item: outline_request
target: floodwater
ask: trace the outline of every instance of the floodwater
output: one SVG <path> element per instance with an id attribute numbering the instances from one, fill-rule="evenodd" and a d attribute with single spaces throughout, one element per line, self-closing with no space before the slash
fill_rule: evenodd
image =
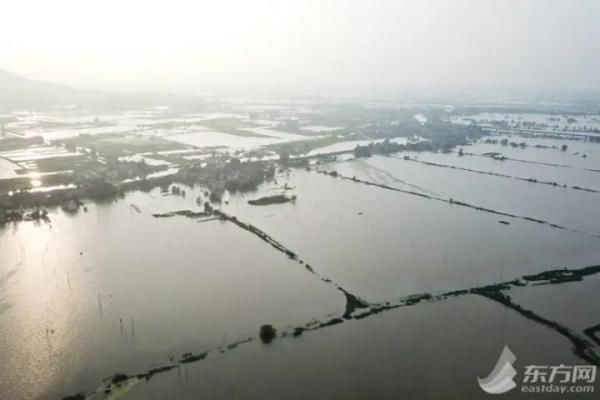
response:
<path id="1" fill-rule="evenodd" d="M 343 129 L 343 127 L 329 126 L 309 125 L 305 126 L 302 126 L 301 129 L 305 131 L 317 133 L 326 132 L 332 132 Z"/>
<path id="2" fill-rule="evenodd" d="M 17 165 L 10 161 L 3 158 L 0 158 L 0 179 L 10 179 L 18 177 L 18 174 L 14 171 L 20 168 Z"/>
<path id="3" fill-rule="evenodd" d="M 465 147 L 465 151 L 477 154 L 481 154 L 497 152 L 507 157 L 522 160 L 553 164 L 565 165 L 573 168 L 588 169 L 600 169 L 600 143 L 567 140 L 532 138 L 524 138 L 516 136 L 506 136 L 509 140 L 517 143 L 524 142 L 532 145 L 525 148 L 507 146 L 503 146 L 499 144 L 491 144 L 479 142 L 471 146 Z M 560 149 L 542 149 L 534 147 L 537 144 L 548 146 L 556 146 Z M 568 146 L 566 151 L 561 151 L 560 146 L 564 144 Z M 499 140 L 505 136 L 493 137 Z"/>
<path id="4" fill-rule="evenodd" d="M 154 218 L 151 214 L 190 209 L 198 211 L 197 198 L 204 197 L 203 188 L 182 186 L 187 196 L 166 195 L 159 190 L 129 193 L 124 199 L 104 204 L 88 204 L 89 211 L 72 215 L 52 209 L 50 225 L 25 222 L 0 227 L 0 358 L 2 362 L 1 399 L 53 399 L 98 388 L 103 379 L 117 373 L 142 373 L 180 358 L 184 352 L 200 353 L 258 335 L 258 326 L 269 322 L 282 332 L 315 320 L 324 321 L 344 314 L 345 298 L 335 285 L 369 302 L 391 302 L 416 293 L 436 293 L 491 284 L 551 269 L 596 265 L 600 259 L 600 237 L 485 212 L 306 170 L 285 171 L 253 193 L 226 195 L 222 210 L 254 225 L 298 255 L 330 283 L 321 280 L 253 234 L 229 222 L 192 220 L 184 217 Z M 470 295 L 393 310 L 263 345 L 256 339 L 224 354 L 212 353 L 203 361 L 183 366 L 135 385 L 126 399 L 193 398 L 302 398 L 331 399 L 390 398 L 484 398 L 476 379 L 490 373 L 504 345 L 509 345 L 518 358 L 517 369 L 522 374 L 524 365 L 580 364 L 566 338 L 486 298 Z M 394 158 L 373 157 L 318 166 L 324 169 L 418 193 L 448 198 L 529 217 L 542 218 L 587 232 L 600 231 L 596 194 L 429 166 Z M 515 300 L 547 317 L 580 329 L 595 324 L 597 292 L 597 278 L 563 286 L 514 288 Z M 249 206 L 248 200 L 279 193 L 298 196 L 295 202 L 266 206 Z M 419 158 L 460 163 L 472 158 L 422 153 Z M 542 178 L 529 164 L 522 164 L 520 176 Z M 514 391 L 512 398 L 532 398 Z M 575 184 L 575 172 L 566 183 Z"/>
<path id="5" fill-rule="evenodd" d="M 534 178 L 540 181 L 555 182 L 560 185 L 565 184 L 569 186 L 577 186 L 600 190 L 600 173 L 576 167 L 566 167 L 526 163 L 520 161 L 508 160 L 501 161 L 492 159 L 491 157 L 473 156 L 467 155 L 460 157 L 455 153 L 438 153 L 424 152 L 422 153 L 408 153 L 409 157 L 418 159 L 418 160 L 494 173 L 509 175 L 514 177 L 529 178 Z M 569 158 L 564 159 L 555 159 L 559 164 L 563 164 L 567 162 L 574 162 Z M 465 151 L 477 150 L 476 146 L 464 147 Z M 538 153 L 545 152 L 560 151 L 556 150 L 537 150 Z M 600 161 L 592 163 L 590 163 L 593 169 L 595 165 L 600 165 Z M 597 147 L 600 152 L 600 144 L 596 144 Z M 526 154 L 521 154 L 520 157 L 528 156 Z M 406 154 L 399 154 L 400 158 Z M 498 151 L 502 152 L 500 148 Z"/>
<path id="6" fill-rule="evenodd" d="M 78 153 L 73 153 L 61 147 L 49 146 L 37 146 L 24 149 L 0 152 L 0 157 L 2 157 L 18 163 L 23 162 L 40 160 L 48 158 L 67 157 L 81 155 Z"/>
<path id="7" fill-rule="evenodd" d="M 248 118 L 248 111 L 253 111 L 254 107 L 242 107 L 236 107 L 236 112 L 214 112 L 183 114 L 172 113 L 167 109 L 154 109 L 97 115 L 78 112 L 68 113 L 36 112 L 28 111 L 11 114 L 16 120 L 5 124 L 6 129 L 24 137 L 42 136 L 46 140 L 57 140 L 75 137 L 79 135 L 126 134 L 152 134 L 171 135 L 179 133 L 196 133 L 204 122 L 216 119 L 229 118 L 240 120 L 248 125 L 245 130 L 281 141 L 304 140 L 312 137 L 316 137 L 315 133 L 321 132 L 325 133 L 342 127 L 307 126 L 305 130 L 307 136 L 279 131 L 271 128 L 279 124 L 278 120 Z M 288 118 L 292 118 L 296 113 L 305 111 L 303 106 L 282 107 L 289 112 Z M 212 139 L 224 140 L 224 136 Z M 223 132 L 217 132 L 223 135 L 227 135 Z M 228 135 L 235 138 L 240 136 Z M 259 106 L 262 111 L 266 110 Z M 265 125 L 260 127 L 256 124 Z M 264 145 L 270 143 L 260 143 Z"/>
<path id="8" fill-rule="evenodd" d="M 430 192 L 446 199 L 450 198 L 479 206 L 504 212 L 543 220 L 586 232 L 600 234 L 600 209 L 597 205 L 600 201 L 600 193 L 593 193 L 548 185 L 474 173 L 467 171 L 446 169 L 397 158 L 376 156 L 365 160 L 352 161 L 335 168 L 346 176 L 368 177 L 373 170 L 377 173 L 381 171 L 387 172 L 391 177 L 422 187 Z M 394 186 L 393 180 L 389 185 Z"/>
<path id="9" fill-rule="evenodd" d="M 478 296 L 469 296 L 441 302 L 397 309 L 362 320 L 348 322 L 294 338 L 278 340 L 272 344 L 249 343 L 232 352 L 186 366 L 137 384 L 127 396 L 127 400 L 190 399 L 317 399 L 321 400 L 372 399 L 490 399 L 477 385 L 477 377 L 485 377 L 492 369 L 505 345 L 509 346 L 516 356 L 517 382 L 522 382 L 524 365 L 578 365 L 582 362 L 572 355 L 569 343 L 559 335 L 519 316 L 504 307 Z M 526 399 L 539 398 L 516 390 L 503 398 Z M 545 394 L 542 398 L 557 399 L 554 395 Z"/>
<path id="10" fill-rule="evenodd" d="M 246 201 L 260 195 L 233 196 L 225 209 L 242 220 L 256 225 L 298 254 L 317 271 L 354 293 L 370 301 L 387 301 L 415 293 L 466 288 L 508 280 L 527 273 L 538 272 L 553 268 L 594 265 L 600 258 L 600 238 L 585 235 L 517 219 L 509 219 L 510 226 L 498 222 L 508 218 L 467 208 L 306 171 L 297 170 L 290 173 L 289 178 L 278 177 L 279 188 L 286 183 L 298 197 L 296 202 L 263 207 L 251 206 Z M 280 190 L 265 185 L 264 194 L 273 194 Z"/>
<path id="11" fill-rule="evenodd" d="M 283 141 L 292 141 L 305 140 L 310 139 L 316 137 L 314 135 L 310 136 L 306 136 L 302 135 L 288 133 L 268 128 L 260 127 L 246 127 L 241 130 L 265 136 L 279 139 Z"/>
<path id="12" fill-rule="evenodd" d="M 180 143 L 197 147 L 226 147 L 239 150 L 244 149 L 253 149 L 272 144 L 281 143 L 289 141 L 310 139 L 315 137 L 308 137 L 280 132 L 264 128 L 244 128 L 244 131 L 248 131 L 249 136 L 242 136 L 204 129 L 196 128 L 184 134 L 165 136 L 165 139 L 171 140 Z"/>
<path id="13" fill-rule="evenodd" d="M 297 263 L 277 252 L 256 237 L 232 224 L 215 221 L 201 223 L 185 218 L 155 219 L 150 214 L 152 201 L 141 203 L 147 195 L 139 193 L 116 203 L 89 207 L 89 212 L 71 216 L 56 211 L 51 213 L 52 225 L 25 222 L 0 229 L 0 359 L 3 365 L 0 397 L 10 399 L 51 399 L 95 388 L 102 379 L 119 372 L 136 373 L 168 361 L 171 354 L 179 359 L 184 352 L 199 352 L 257 335 L 259 326 L 267 322 L 288 329 L 316 318 L 343 313 L 345 300 L 341 293 L 308 273 Z M 129 205 L 134 201 L 141 210 L 139 214 Z"/>
<path id="14" fill-rule="evenodd" d="M 586 329 L 600 324 L 600 276 L 589 276 L 582 281 L 555 285 L 544 285 L 527 288 L 513 288 L 509 293 L 513 301 L 531 310 L 544 317 L 558 322 L 574 330 L 580 334 Z"/>
<path id="15" fill-rule="evenodd" d="M 511 128 L 520 123 L 520 128 L 526 128 L 526 123 L 536 123 L 535 130 L 560 131 L 566 130 L 577 131 L 591 130 L 600 128 L 600 115 L 583 115 L 579 114 L 575 115 L 566 115 L 535 113 L 507 113 L 507 114 L 483 112 L 477 114 L 452 118 L 453 123 L 466 124 L 470 124 L 474 121 L 483 126 L 494 126 L 491 122 L 503 122 L 508 123 Z"/>
<path id="16" fill-rule="evenodd" d="M 51 146 L 35 146 L 24 149 L 5 151 L 0 152 L 0 179 L 6 179 L 15 178 L 22 175 L 17 174 L 17 170 L 22 169 L 37 169 L 36 161 L 47 159 L 74 157 L 82 155 L 78 153 L 70 152 L 63 148 Z"/>

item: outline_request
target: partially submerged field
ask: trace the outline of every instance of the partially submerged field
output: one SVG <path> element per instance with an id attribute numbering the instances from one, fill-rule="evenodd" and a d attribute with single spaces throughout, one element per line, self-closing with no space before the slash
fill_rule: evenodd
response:
<path id="1" fill-rule="evenodd" d="M 17 221 L 0 228 L 0 320 L 0 357 L 7 372 L 0 393 L 11 398 L 48 399 L 80 394 L 78 398 L 224 398 L 262 398 L 273 394 L 293 398 L 396 397 L 399 392 L 421 397 L 478 397 L 476 378 L 486 371 L 506 344 L 527 364 L 598 363 L 594 329 L 598 324 L 595 303 L 600 267 L 600 221 L 597 204 L 600 193 L 600 143 L 511 136 L 515 143 L 527 142 L 526 147 L 479 141 L 448 152 L 404 152 L 355 158 L 353 147 L 384 143 L 383 139 L 358 137 L 347 132 L 352 118 L 340 123 L 298 108 L 302 123 L 286 117 L 287 108 L 248 117 L 256 108 L 245 106 L 229 114 L 173 116 L 159 111 L 128 116 L 138 131 L 124 135 L 101 131 L 60 139 L 60 144 L 39 143 L 27 149 L 4 149 L 4 160 L 38 175 L 21 174 L 21 179 L 46 185 L 44 173 L 57 173 L 68 159 L 71 177 L 99 171 L 116 182 L 144 183 L 144 192 L 133 188 L 105 201 L 86 201 L 74 212 L 50 206 L 47 221 Z M 226 178 L 242 173 L 245 160 L 279 158 L 278 168 L 253 190 L 224 190 Z M 98 120 L 54 120 L 53 130 L 68 124 L 114 126 L 123 121 L 105 116 Z M 274 342 L 265 345 L 259 338 L 259 326 L 270 323 L 276 330 Z M 209 183 L 192 183 L 191 175 L 215 168 Z M 407 131 L 395 144 L 417 143 L 424 139 Z M 172 177 L 155 186 L 144 174 Z M 292 160 L 281 160 L 288 149 L 297 150 Z M 220 201 L 212 196 L 217 186 L 222 191 Z M 419 113 L 418 127 L 429 121 Z"/>
<path id="2" fill-rule="evenodd" d="M 95 387 L 101 379 L 118 372 L 142 371 L 188 352 L 202 352 L 254 336 L 261 323 L 271 323 L 282 329 L 343 312 L 346 303 L 342 293 L 330 290 L 326 284 L 314 278 L 282 254 L 273 251 L 260 240 L 229 223 L 216 220 L 200 224 L 183 218 L 159 219 L 153 217 L 140 198 L 136 197 L 140 213 L 129 207 L 129 197 L 115 204 L 92 206 L 86 214 L 70 216 L 57 211 L 51 215 L 52 225 L 19 224 L 15 229 L 0 231 L 0 274 L 2 286 L 0 318 L 4 327 L 0 335 L 0 356 L 4 361 L 4 393 L 31 398 L 54 398 Z"/>

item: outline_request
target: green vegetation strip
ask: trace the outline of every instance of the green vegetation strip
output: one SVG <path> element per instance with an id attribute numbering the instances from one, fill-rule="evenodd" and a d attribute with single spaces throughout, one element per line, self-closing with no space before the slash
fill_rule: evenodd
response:
<path id="1" fill-rule="evenodd" d="M 220 210 L 207 207 L 205 211 L 197 212 L 189 210 L 182 210 L 165 213 L 153 214 L 154 218 L 168 218 L 178 216 L 183 216 L 189 218 L 202 218 L 202 221 L 207 221 L 207 218 L 211 220 L 215 217 L 221 220 L 230 222 L 242 229 L 253 234 L 287 256 L 301 265 L 310 273 L 318 277 L 321 281 L 334 286 L 343 293 L 346 299 L 346 306 L 344 314 L 344 318 L 349 318 L 356 309 L 368 307 L 368 303 L 342 287 L 338 284 L 316 272 L 313 267 L 299 258 L 297 254 L 254 225 L 240 221 L 237 217 L 228 214 Z"/>
<path id="2" fill-rule="evenodd" d="M 438 294 L 420 293 L 403 297 L 394 302 L 387 302 L 379 304 L 371 304 L 366 311 L 359 314 L 354 312 L 349 315 L 344 314 L 343 318 L 338 317 L 325 320 L 312 320 L 302 325 L 283 332 L 278 338 L 296 338 L 307 332 L 314 331 L 341 324 L 350 319 L 358 320 L 390 310 L 426 302 L 442 301 L 450 298 L 474 294 L 479 295 L 502 304 L 531 320 L 557 332 L 567 338 L 574 346 L 573 350 L 575 355 L 592 364 L 600 366 L 600 358 L 594 351 L 590 343 L 566 327 L 543 317 L 514 303 L 510 297 L 503 292 L 515 287 L 537 286 L 548 284 L 561 284 L 582 281 L 585 277 L 600 274 L 600 264 L 577 269 L 563 269 L 551 270 L 492 285 L 444 292 Z M 213 349 L 196 353 L 186 352 L 176 363 L 174 356 L 170 357 L 170 363 L 151 369 L 146 372 L 130 375 L 119 373 L 104 380 L 100 387 L 91 392 L 64 397 L 63 400 L 79 400 L 90 399 L 101 393 L 107 395 L 123 386 L 143 380 L 150 380 L 154 375 L 170 371 L 183 365 L 202 361 L 207 359 L 209 355 L 218 355 L 235 349 L 244 344 L 255 341 L 257 337 L 251 337 L 246 339 L 223 345 Z"/>

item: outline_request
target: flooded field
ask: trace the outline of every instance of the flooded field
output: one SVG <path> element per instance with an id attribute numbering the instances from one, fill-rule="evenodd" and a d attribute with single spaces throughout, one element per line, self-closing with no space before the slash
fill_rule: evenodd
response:
<path id="1" fill-rule="evenodd" d="M 41 136 L 47 141 L 61 140 L 80 136 L 111 135 L 117 134 L 124 135 L 134 134 L 167 136 L 175 134 L 187 134 L 194 135 L 217 128 L 205 134 L 208 140 L 195 141 L 191 143 L 200 146 L 215 146 L 214 142 L 227 146 L 232 144 L 232 140 L 226 138 L 232 135 L 233 139 L 247 136 L 282 141 L 304 140 L 321 132 L 327 133 L 342 129 L 338 127 L 305 126 L 301 128 L 307 136 L 277 130 L 276 128 L 291 117 L 285 115 L 276 119 L 268 119 L 248 118 L 249 112 L 244 106 L 239 106 L 236 112 L 217 112 L 178 114 L 166 109 L 155 109 L 109 114 L 90 114 L 74 111 L 72 116 L 64 113 L 40 112 L 20 112 L 13 115 L 14 120 L 5 124 L 3 129 L 10 134 L 22 137 L 32 137 Z M 302 107 L 291 106 L 288 112 L 291 116 L 301 111 Z M 263 145 L 271 143 L 262 141 L 253 145 Z M 238 136 L 233 131 L 238 129 L 243 130 Z M 265 112 L 265 109 L 258 107 L 258 111 Z"/>
<path id="2" fill-rule="evenodd" d="M 104 378 L 118 372 L 142 371 L 188 352 L 200 352 L 255 336 L 257 327 L 264 323 L 273 323 L 281 329 L 344 311 L 344 296 L 305 272 L 283 255 L 273 251 L 260 240 L 228 223 L 216 221 L 201 223 L 186 219 L 157 219 L 150 216 L 152 202 L 142 202 L 146 195 L 138 195 L 113 204 L 91 206 L 88 213 L 69 216 L 58 211 L 51 214 L 51 226 L 26 223 L 0 231 L 0 324 L 0 358 L 4 360 L 2 394 L 8 398 L 55 398 L 93 388 Z M 127 204 L 135 200 L 142 212 L 138 213 Z M 155 229 L 165 230 L 166 235 L 153 235 Z"/>
<path id="3" fill-rule="evenodd" d="M 504 217 L 467 208 L 369 186 L 312 172 L 294 171 L 286 182 L 298 196 L 296 203 L 257 208 L 246 203 L 249 197 L 233 197 L 224 208 L 241 219 L 258 226 L 299 254 L 318 271 L 358 295 L 370 301 L 386 301 L 414 293 L 465 288 L 516 278 L 524 273 L 538 272 L 567 265 L 592 265 L 600 256 L 599 238 L 571 232 L 517 219 L 509 219 L 510 225 L 499 223 Z"/>
<path id="4" fill-rule="evenodd" d="M 473 151 L 475 155 L 466 155 L 459 158 L 456 153 L 410 153 L 406 154 L 411 158 L 432 163 L 440 164 L 444 166 L 451 166 L 489 173 L 507 175 L 511 177 L 532 178 L 547 182 L 555 182 L 559 185 L 576 186 L 588 188 L 600 188 L 600 173 L 593 170 L 600 161 L 584 162 L 589 169 L 575 165 L 581 160 L 574 157 L 566 156 L 558 150 L 545 150 L 541 149 L 530 151 L 520 149 L 512 154 L 522 158 L 499 160 L 480 155 L 492 148 L 482 148 L 478 145 L 464 147 L 466 150 Z M 591 152 L 595 150 L 600 151 L 600 144 L 588 144 L 584 146 Z M 504 153 L 506 148 L 496 148 L 496 152 Z M 544 156 L 544 152 L 554 152 L 558 153 Z"/>
<path id="5" fill-rule="evenodd" d="M 15 399 L 74 399 L 249 398 L 392 398 L 401 393 L 422 398 L 460 397 L 484 398 L 476 379 L 488 372 L 505 344 L 518 354 L 518 365 L 598 362 L 596 289 L 600 251 L 600 173 L 599 144 L 574 140 L 492 135 L 443 152 L 449 144 L 427 135 L 372 137 L 314 119 L 297 105 L 264 109 L 243 105 L 223 113 L 171 114 L 164 109 L 99 116 L 97 120 L 73 116 L 50 118 L 24 114 L 19 123 L 30 133 L 49 123 L 78 126 L 48 128 L 41 143 L 0 152 L 0 167 L 11 190 L 2 200 L 9 203 L 26 192 L 47 203 L 47 214 L 42 214 L 37 202 L 0 227 L 0 358 L 4 363 L 0 396 Z M 85 197 L 99 181 L 113 191 L 94 200 Z M 406 110 L 408 120 L 424 130 L 429 117 Z M 274 326 L 273 343 L 264 343 L 258 329 L 265 324 Z M 136 131 L 125 136 L 101 131 L 129 125 Z M 47 142 L 74 130 L 89 133 L 54 143 Z M 57 192 L 67 193 L 62 201 L 53 202 Z"/>
<path id="6" fill-rule="evenodd" d="M 504 1 L 443 0 L 323 1 L 148 1 L 90 2 L 4 1 L 0 39 L 0 400 L 600 400 L 600 0 Z"/>
<path id="7" fill-rule="evenodd" d="M 519 356 L 518 367 L 533 362 L 552 365 L 560 362 L 577 363 L 568 346 L 560 337 L 478 296 L 471 296 L 440 303 L 398 309 L 364 320 L 348 322 L 320 332 L 306 334 L 296 339 L 285 340 L 269 348 L 253 342 L 241 347 L 237 352 L 217 356 L 205 362 L 182 367 L 155 378 L 148 382 L 140 381 L 128 394 L 127 399 L 162 399 L 168 397 L 182 399 L 208 398 L 215 399 L 229 399 L 233 398 L 262 399 L 271 397 L 297 399 L 315 398 L 340 399 L 395 398 L 401 395 L 418 398 L 456 398 L 485 399 L 490 397 L 478 388 L 475 377 L 492 367 L 482 360 L 495 360 L 504 345 L 508 344 Z M 513 398 L 524 399 L 533 397 L 528 394 L 513 393 Z M 463 331 L 452 328 L 458 325 L 468 325 L 470 329 Z M 555 400 L 559 396 L 545 395 Z M 317 362 L 319 369 L 313 368 Z"/>
<path id="8" fill-rule="evenodd" d="M 596 275 L 583 281 L 560 285 L 543 285 L 525 289 L 517 288 L 509 292 L 515 302 L 544 316 L 571 328 L 582 334 L 588 329 L 600 325 L 600 279 Z M 596 346 L 600 347 L 600 343 L 596 342 Z"/>
<path id="9" fill-rule="evenodd" d="M 583 114 L 554 113 L 550 114 L 525 112 L 517 113 L 505 113 L 483 112 L 481 113 L 453 118 L 454 123 L 474 123 L 486 124 L 493 126 L 494 124 L 503 123 L 508 126 L 517 127 L 522 126 L 542 127 L 552 129 L 569 128 L 576 129 L 585 130 L 584 128 L 591 130 L 600 127 L 600 115 L 596 114 Z"/>
<path id="10" fill-rule="evenodd" d="M 10 161 L 6 159 L 2 158 L 0 158 L 0 179 L 10 179 L 14 178 L 18 176 L 15 171 L 19 168 L 18 165 L 17 165 Z"/>
<path id="11" fill-rule="evenodd" d="M 241 136 L 221 132 L 205 130 L 199 130 L 195 132 L 168 136 L 168 140 L 198 147 L 221 147 L 239 150 L 246 150 L 255 149 L 264 146 L 288 141 L 301 140 L 305 140 L 310 138 L 304 136 L 280 133 L 271 130 L 254 128 L 253 130 L 248 129 L 249 136 Z"/>
<path id="12" fill-rule="evenodd" d="M 525 148 L 492 144 L 488 144 L 481 142 L 468 147 L 469 153 L 480 154 L 492 153 L 497 152 L 511 159 L 522 161 L 530 161 L 538 163 L 552 164 L 574 168 L 585 169 L 597 169 L 600 162 L 600 143 L 568 140 L 528 138 L 524 138 L 516 136 L 497 136 L 498 140 L 506 138 L 517 143 L 525 142 L 529 145 Z M 535 145 L 550 146 L 556 146 L 556 148 L 536 148 Z M 564 151 L 560 149 L 563 144 L 568 148 Z"/>
<path id="13" fill-rule="evenodd" d="M 393 179 L 417 185 L 428 192 L 446 198 L 500 211 L 547 221 L 569 228 L 600 235 L 600 211 L 596 205 L 600 199 L 600 194 L 549 185 L 474 173 L 467 171 L 436 167 L 394 157 L 384 157 L 376 156 L 364 161 L 352 161 L 335 168 L 344 175 L 369 178 L 369 174 L 387 173 L 387 184 L 394 186 Z"/>

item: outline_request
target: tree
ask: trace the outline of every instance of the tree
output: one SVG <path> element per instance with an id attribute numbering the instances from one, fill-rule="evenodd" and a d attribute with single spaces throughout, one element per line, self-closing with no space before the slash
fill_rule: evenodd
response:
<path id="1" fill-rule="evenodd" d="M 371 156 L 372 154 L 371 148 L 368 146 L 363 146 L 357 145 L 354 150 L 354 156 L 357 158 L 367 158 Z"/>
<path id="2" fill-rule="evenodd" d="M 260 330 L 259 335 L 261 339 L 264 343 L 269 343 L 275 338 L 276 334 L 276 329 L 271 325 L 267 324 L 260 326 Z"/>

